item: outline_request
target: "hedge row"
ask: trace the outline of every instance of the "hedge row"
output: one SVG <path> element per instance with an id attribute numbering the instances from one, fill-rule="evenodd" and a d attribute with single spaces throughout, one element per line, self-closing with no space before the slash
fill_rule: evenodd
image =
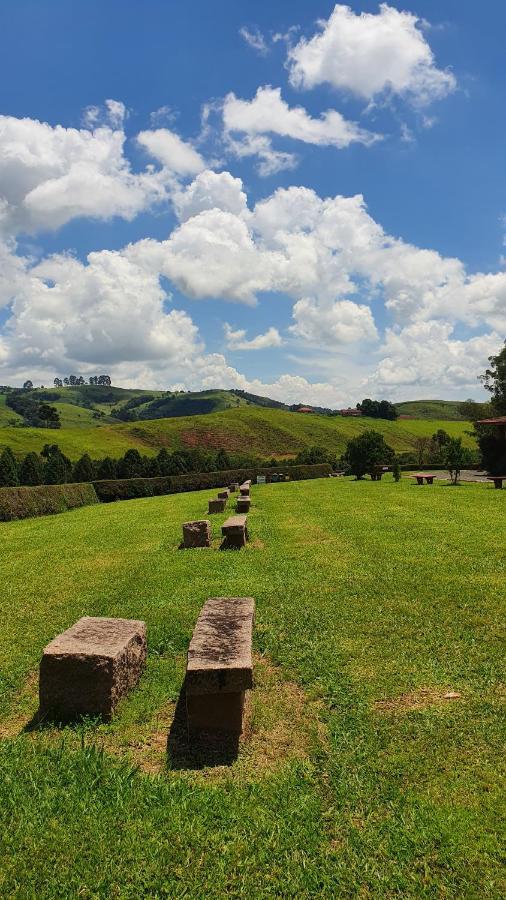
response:
<path id="1" fill-rule="evenodd" d="M 94 481 L 93 485 L 100 502 L 107 502 L 199 490 L 222 487 L 234 482 L 242 483 L 246 479 L 255 480 L 257 475 L 265 475 L 268 481 L 271 475 L 284 470 L 281 466 L 274 468 L 249 468 L 173 476 Z M 331 473 L 330 464 L 287 466 L 285 470 L 289 475 L 291 480 L 299 480 L 326 477 Z"/>
<path id="2" fill-rule="evenodd" d="M 0 489 L 0 521 L 7 521 L 58 513 L 74 508 L 97 503 L 98 497 L 92 484 L 86 483 L 74 483 L 70 484 L 47 485 L 28 487 L 6 487 Z"/>

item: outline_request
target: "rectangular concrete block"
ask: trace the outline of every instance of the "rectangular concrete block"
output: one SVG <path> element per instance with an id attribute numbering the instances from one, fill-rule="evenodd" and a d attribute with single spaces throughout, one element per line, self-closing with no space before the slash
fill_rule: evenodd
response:
<path id="1" fill-rule="evenodd" d="M 224 538 L 224 543 L 225 547 L 234 548 L 240 548 L 245 546 L 248 537 L 247 524 L 247 516 L 244 514 L 238 514 L 228 518 L 222 526 L 222 534 Z"/>
<path id="2" fill-rule="evenodd" d="M 237 498 L 236 504 L 236 508 L 237 512 L 241 513 L 245 513 L 249 512 L 251 501 L 250 497 L 244 495 Z"/>
<path id="3" fill-rule="evenodd" d="M 209 508 L 208 510 L 209 514 L 217 513 L 225 511 L 226 505 L 226 500 L 224 499 L 216 498 L 209 500 Z"/>
<path id="4" fill-rule="evenodd" d="M 68 720 L 85 715 L 110 719 L 119 700 L 135 686 L 145 665 L 147 648 L 145 623 L 137 620 L 83 617 L 70 628 L 51 641 L 44 650 L 40 666 L 39 689 L 39 716 L 55 719 Z"/>
<path id="5" fill-rule="evenodd" d="M 187 548 L 211 547 L 211 523 L 207 520 L 196 520 L 198 521 L 188 522 L 183 524 L 183 546 Z"/>
<path id="6" fill-rule="evenodd" d="M 199 615 L 188 650 L 187 669 L 185 682 L 189 731 L 205 730 L 241 733 L 242 721 L 245 691 L 253 686 L 252 651 L 252 635 L 255 603 L 253 598 L 216 597 L 208 600 Z"/>
<path id="7" fill-rule="evenodd" d="M 232 483 L 229 485 L 229 489 L 230 493 L 235 493 L 239 491 L 239 483 Z"/>
<path id="8" fill-rule="evenodd" d="M 229 488 L 219 491 L 217 495 L 219 499 L 223 499 L 228 500 L 229 496 Z"/>

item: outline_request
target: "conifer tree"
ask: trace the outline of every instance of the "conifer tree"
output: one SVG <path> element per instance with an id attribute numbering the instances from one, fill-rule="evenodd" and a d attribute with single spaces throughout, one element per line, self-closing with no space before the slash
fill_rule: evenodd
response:
<path id="1" fill-rule="evenodd" d="M 21 485 L 32 486 L 40 485 L 43 483 L 44 475 L 43 466 L 40 458 L 35 452 L 30 452 L 25 457 L 20 467 L 19 474 L 19 480 Z"/>
<path id="2" fill-rule="evenodd" d="M 0 486 L 15 486 L 19 485 L 19 475 L 17 462 L 10 447 L 6 447 L 0 456 Z"/>
<path id="3" fill-rule="evenodd" d="M 89 454 L 85 453 L 75 464 L 73 470 L 73 482 L 91 482 L 94 478 L 94 466 Z"/>

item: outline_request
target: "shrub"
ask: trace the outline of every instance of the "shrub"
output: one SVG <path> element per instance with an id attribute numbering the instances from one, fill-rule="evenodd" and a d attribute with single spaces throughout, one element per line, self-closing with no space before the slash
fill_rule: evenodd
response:
<path id="1" fill-rule="evenodd" d="M 63 512 L 70 509 L 92 504 L 99 502 L 92 484 L 66 484 L 64 485 L 46 485 L 30 487 L 10 487 L 0 489 L 0 521 L 8 521 Z"/>
<path id="2" fill-rule="evenodd" d="M 241 482 L 248 478 L 255 479 L 257 475 L 264 475 L 268 478 L 280 469 L 262 468 L 251 468 L 199 473 L 194 473 L 153 478 L 139 478 L 95 481 L 93 484 L 100 502 L 106 502 L 190 491 L 194 491 L 224 486 L 232 482 Z M 292 480 L 300 480 L 329 476 L 332 467 L 326 463 L 321 465 L 293 466 L 286 470 Z"/>
<path id="3" fill-rule="evenodd" d="M 362 478 L 367 473 L 372 474 L 376 467 L 391 463 L 394 457 L 394 451 L 385 442 L 383 435 L 373 430 L 368 430 L 348 442 L 344 458 L 350 472 L 356 476 L 357 480 Z"/>
<path id="4" fill-rule="evenodd" d="M 459 482 L 461 469 L 470 462 L 470 453 L 463 447 L 461 438 L 450 438 L 448 443 L 444 448 L 444 452 L 445 464 L 448 469 L 450 475 L 451 483 L 455 485 Z"/>

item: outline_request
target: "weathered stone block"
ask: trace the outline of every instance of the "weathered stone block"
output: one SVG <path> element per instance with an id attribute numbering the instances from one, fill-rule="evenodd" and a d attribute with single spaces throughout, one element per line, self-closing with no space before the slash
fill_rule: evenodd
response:
<path id="1" fill-rule="evenodd" d="M 237 512 L 241 513 L 245 513 L 249 512 L 251 501 L 250 497 L 244 495 L 237 498 L 236 505 Z"/>
<path id="2" fill-rule="evenodd" d="M 39 690 L 39 716 L 48 718 L 66 720 L 85 715 L 110 719 L 118 701 L 135 686 L 144 668 L 146 656 L 146 630 L 144 622 L 136 620 L 83 617 L 70 628 L 58 636 L 45 647 L 40 665 Z"/>
<path id="3" fill-rule="evenodd" d="M 238 514 L 228 518 L 222 526 L 222 534 L 224 537 L 224 544 L 225 548 L 240 548 L 245 546 L 248 537 L 247 526 L 247 516 L 244 514 Z"/>
<path id="4" fill-rule="evenodd" d="M 254 598 L 235 598 L 219 597 L 209 599 L 204 606 L 197 621 L 188 652 L 186 679 L 185 685 L 189 731 L 241 732 L 245 691 L 253 686 L 252 663 L 252 634 L 254 615 Z"/>
<path id="5" fill-rule="evenodd" d="M 223 512 L 226 507 L 226 501 L 227 500 L 223 499 L 216 498 L 209 500 L 209 514 Z"/>
<path id="6" fill-rule="evenodd" d="M 229 488 L 219 491 L 217 495 L 219 499 L 221 499 L 228 500 L 229 496 Z"/>
<path id="7" fill-rule="evenodd" d="M 188 522 L 183 524 L 183 547 L 190 548 L 211 547 L 211 523 L 207 520 L 197 520 L 199 521 Z"/>
<path id="8" fill-rule="evenodd" d="M 231 483 L 229 487 L 230 492 L 233 493 L 234 493 L 239 491 L 239 483 Z"/>

